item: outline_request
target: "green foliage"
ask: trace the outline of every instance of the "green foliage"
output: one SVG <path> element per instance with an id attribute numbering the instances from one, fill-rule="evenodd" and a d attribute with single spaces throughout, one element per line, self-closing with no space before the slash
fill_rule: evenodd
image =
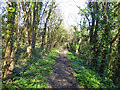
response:
<path id="1" fill-rule="evenodd" d="M 115 85 L 114 85 L 112 80 L 106 77 L 104 78 L 100 77 L 98 73 L 93 70 L 89 69 L 88 67 L 84 65 L 84 61 L 86 60 L 84 60 L 80 57 L 76 55 L 72 55 L 74 54 L 68 51 L 67 52 L 68 58 L 70 61 L 75 72 L 75 76 L 78 81 L 80 84 L 81 85 L 85 86 L 89 88 L 115 88 Z"/>
<path id="2" fill-rule="evenodd" d="M 80 33 L 80 31 L 79 31 L 72 32 L 76 35 L 79 35 Z"/>
<path id="3" fill-rule="evenodd" d="M 41 55 L 40 51 L 37 51 L 39 49 L 37 48 L 36 53 L 35 51 L 34 55 L 31 60 L 29 60 L 26 62 L 24 63 L 28 63 L 28 67 L 23 69 L 26 71 L 20 71 L 22 70 L 18 71 L 19 70 L 15 71 L 14 75 L 15 75 L 13 79 L 11 79 L 3 81 L 4 85 L 3 83 L 3 89 L 4 87 L 7 88 L 11 89 L 18 88 L 48 88 L 47 83 L 47 78 L 51 73 L 52 75 L 52 67 L 55 62 L 57 56 L 58 50 L 54 50 L 50 52 L 48 52 L 41 58 L 37 57 Z M 20 55 L 24 57 L 27 55 L 24 53 L 23 53 Z M 22 65 L 23 68 L 26 65 Z"/>
<path id="4" fill-rule="evenodd" d="M 114 85 L 114 84 L 118 85 L 119 85 L 119 79 L 117 78 L 120 78 L 116 73 L 120 73 L 118 71 L 119 66 L 118 62 L 119 56 L 119 42 L 120 38 L 118 36 L 112 45 L 111 44 L 110 42 L 114 39 L 119 31 L 119 18 L 118 14 L 119 10 L 119 1 L 117 4 L 113 2 L 106 2 L 106 4 L 101 3 L 97 2 L 92 2 L 88 1 L 86 9 L 80 9 L 80 7 L 79 7 L 81 16 L 84 16 L 82 20 L 80 22 L 80 34 L 75 28 L 75 32 L 73 32 L 74 39 L 73 39 L 71 43 L 70 41 L 69 50 L 75 53 L 76 52 L 82 57 L 80 61 L 84 60 L 83 61 L 83 64 L 87 65 L 87 67 L 90 67 L 90 70 L 94 70 L 98 73 L 99 73 L 101 77 L 107 77 L 108 79 L 108 87 L 114 87 Z M 77 62 L 79 57 L 77 58 L 76 57 L 71 55 L 72 56 L 68 56 L 68 58 L 76 59 L 78 59 L 71 63 L 76 63 L 72 66 L 76 66 L 78 62 Z M 100 81 L 105 82 L 103 81 L 107 82 L 104 78 Z M 111 79 L 115 82 L 114 83 L 110 81 Z M 81 39 L 80 43 L 79 44 L 79 39 Z M 107 87 L 107 84 L 104 86 Z"/>
<path id="5" fill-rule="evenodd" d="M 6 13 L 2 17 L 3 23 L 2 21 L 2 26 L 4 30 L 2 30 L 3 45 L 4 49 L 3 57 L 4 59 L 4 55 L 6 48 L 4 47 L 8 45 L 6 42 L 12 41 L 9 43 L 11 51 L 15 48 L 19 47 L 20 48 L 27 48 L 28 44 L 33 44 L 35 40 L 39 43 L 39 46 L 43 45 L 43 48 L 37 48 L 35 44 L 36 50 L 32 51 L 31 55 L 33 54 L 32 58 L 29 61 L 27 57 L 28 53 L 25 51 L 19 54 L 19 49 L 14 59 L 16 61 L 15 64 L 20 68 L 14 69 L 13 79 L 3 80 L 3 87 L 10 88 L 10 89 L 17 88 L 47 88 L 47 78 L 52 72 L 52 67 L 56 59 L 57 54 L 56 50 L 51 51 L 47 51 L 62 45 L 66 48 L 64 43 L 68 43 L 70 40 L 69 47 L 69 51 L 75 52 L 80 55 L 76 55 L 70 52 L 67 52 L 69 59 L 75 71 L 75 75 L 80 84 L 86 86 L 90 88 L 106 88 L 110 87 L 111 88 L 115 86 L 112 80 L 118 84 L 119 84 L 119 74 L 117 75 L 119 68 L 120 63 L 119 60 L 119 38 L 115 40 L 113 44 L 111 49 L 110 43 L 118 32 L 120 20 L 119 19 L 119 10 L 120 12 L 119 4 L 106 2 L 106 3 L 100 2 L 102 3 L 96 2 L 88 2 L 88 7 L 84 9 L 80 9 L 80 13 L 83 18 L 80 22 L 80 32 L 76 26 L 73 26 L 74 32 L 66 30 L 62 25 L 62 20 L 60 12 L 56 10 L 56 5 L 53 1 L 47 2 L 38 2 L 33 4 L 33 2 L 20 3 L 17 7 L 17 3 L 11 2 L 11 7 L 6 8 Z M 17 44 L 17 42 L 22 42 L 22 45 Z M 35 11 L 31 7 L 35 5 Z M 37 26 L 42 26 L 46 26 L 43 28 Z M 33 38 L 33 37 L 34 35 L 37 35 Z"/>
<path id="6" fill-rule="evenodd" d="M 8 11 L 13 12 L 15 12 L 15 8 L 11 7 L 10 8 L 9 6 Z"/>
<path id="7" fill-rule="evenodd" d="M 21 53 L 22 58 L 23 57 L 26 57 L 27 56 L 27 52 L 23 53 L 25 52 Z"/>

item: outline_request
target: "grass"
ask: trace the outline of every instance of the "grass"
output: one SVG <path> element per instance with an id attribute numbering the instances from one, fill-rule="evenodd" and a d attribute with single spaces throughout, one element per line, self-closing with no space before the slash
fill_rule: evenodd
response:
<path id="1" fill-rule="evenodd" d="M 85 87 L 92 88 L 116 88 L 115 85 L 114 85 L 112 80 L 106 77 L 104 78 L 100 77 L 100 75 L 93 70 L 89 69 L 88 67 L 84 65 L 85 60 L 83 60 L 80 56 L 76 55 L 75 55 L 72 53 L 68 51 L 67 50 L 67 54 L 68 58 L 70 61 L 74 70 L 75 74 L 75 76 L 80 85 L 87 86 Z"/>
<path id="2" fill-rule="evenodd" d="M 15 70 L 14 71 L 14 75 L 12 79 L 8 79 L 3 81 L 3 87 L 6 88 L 12 89 L 15 88 L 48 88 L 47 81 L 48 76 L 51 74 L 52 74 L 52 68 L 55 62 L 58 52 L 58 50 L 54 50 L 50 52 L 48 50 L 43 56 L 39 48 L 36 48 L 36 52 L 33 53 L 33 56 L 31 60 L 26 60 L 25 55 L 26 54 L 21 53 L 23 54 L 19 54 L 23 56 L 20 56 L 25 58 L 21 58 L 17 60 L 16 64 L 21 67 Z"/>

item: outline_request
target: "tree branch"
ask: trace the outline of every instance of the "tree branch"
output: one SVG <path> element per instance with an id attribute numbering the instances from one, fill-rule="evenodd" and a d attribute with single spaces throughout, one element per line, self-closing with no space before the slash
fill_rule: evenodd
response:
<path id="1" fill-rule="evenodd" d="M 118 31 L 118 32 L 114 38 L 114 39 L 110 41 L 110 45 L 111 44 L 115 41 L 116 41 L 116 40 L 120 34 L 120 27 Z"/>

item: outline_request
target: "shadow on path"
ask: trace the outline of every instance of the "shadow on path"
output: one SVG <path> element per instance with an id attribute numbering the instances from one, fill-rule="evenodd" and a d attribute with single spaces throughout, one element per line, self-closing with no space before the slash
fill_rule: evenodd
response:
<path id="1" fill-rule="evenodd" d="M 48 84 L 50 88 L 81 88 L 77 83 L 75 78 L 73 74 L 73 69 L 72 69 L 70 64 L 67 58 L 66 52 L 66 48 L 65 50 L 60 50 L 56 61 L 54 66 L 53 67 L 53 71 L 52 75 L 48 78 Z"/>

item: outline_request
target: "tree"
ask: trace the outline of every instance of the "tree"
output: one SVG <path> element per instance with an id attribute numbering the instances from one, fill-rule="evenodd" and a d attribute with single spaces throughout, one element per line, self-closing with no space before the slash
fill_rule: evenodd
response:
<path id="1" fill-rule="evenodd" d="M 16 5 L 16 3 L 15 2 L 11 2 L 7 1 L 9 2 L 6 4 L 8 4 L 7 13 L 7 26 L 6 30 L 7 28 L 6 33 L 6 44 L 5 57 L 3 67 L 4 71 L 3 72 L 3 76 L 4 78 L 8 78 L 9 75 L 13 73 L 14 65 L 14 60 L 13 60 L 15 53 L 17 49 L 18 48 L 14 48 L 13 44 L 14 46 L 14 37 L 15 39 L 14 34 L 15 36 L 17 29 L 16 31 L 14 26 L 15 22 L 14 24 L 15 19 Z"/>

